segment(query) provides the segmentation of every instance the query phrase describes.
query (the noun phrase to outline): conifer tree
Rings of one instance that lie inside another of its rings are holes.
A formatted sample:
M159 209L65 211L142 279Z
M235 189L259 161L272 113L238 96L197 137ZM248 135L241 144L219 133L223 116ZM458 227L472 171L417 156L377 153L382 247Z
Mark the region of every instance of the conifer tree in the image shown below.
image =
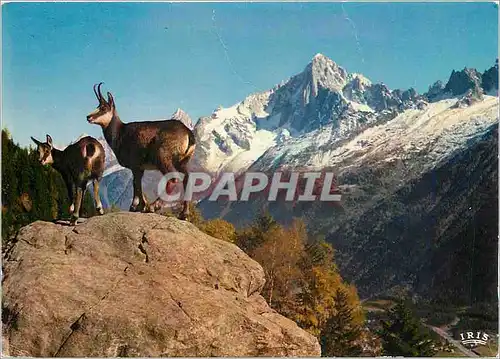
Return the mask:
M361 328L364 323L365 319L355 287L344 282L334 262L334 251L331 245L322 238L310 238L303 219L294 219L288 227L278 224L268 212L262 212L250 226L238 231L236 244L263 267L266 277L266 281L262 293L269 305L283 315L295 321L299 326L318 338L325 327L327 320L336 312L334 307L336 292L340 289L345 297L344 301L350 310L351 322L354 334L356 328Z
M268 211L262 211L259 215L254 221L250 227L239 231L237 234L236 244L244 251L251 256L253 251L264 243L265 239L265 235L274 227L278 225L277 223Z
M379 333L382 342L383 354L391 356L420 357L424 357L433 356L435 353L433 340L432 340L428 331L413 313L407 301L401 300L394 307L389 310L389 319L382 321L382 328Z
M353 315L353 309L348 300L348 295L343 289L338 288L334 300L334 312L327 321L321 333L321 338L322 356L351 356L349 357L359 356L362 352L362 348L360 344L361 332L361 327L355 321Z

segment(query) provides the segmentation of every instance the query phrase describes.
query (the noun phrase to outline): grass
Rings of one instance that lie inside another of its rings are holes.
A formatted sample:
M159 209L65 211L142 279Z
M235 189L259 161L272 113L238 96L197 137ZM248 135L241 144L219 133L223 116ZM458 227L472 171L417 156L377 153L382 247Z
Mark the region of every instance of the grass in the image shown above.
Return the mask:
M387 310L391 308L394 304L395 303L391 300L387 299L376 299L372 300L367 300L362 303L362 307L367 310L372 309Z
M483 345L477 346L479 347L474 348L474 352L475 352L482 357L496 357L498 354L498 343L496 343L494 338L492 338L488 344L484 346Z
M447 358L456 357L467 357L463 353L457 350L455 350L452 353L444 351L439 351L433 356L438 357L449 357Z

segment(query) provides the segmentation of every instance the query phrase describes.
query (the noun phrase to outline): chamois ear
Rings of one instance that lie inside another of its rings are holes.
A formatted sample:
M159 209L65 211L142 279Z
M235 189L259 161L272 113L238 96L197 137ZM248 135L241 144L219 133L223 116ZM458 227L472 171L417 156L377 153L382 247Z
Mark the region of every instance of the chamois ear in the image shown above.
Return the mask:
M115 104L114 99L111 93L109 92L107 92L108 99L108 103L111 107L115 107Z
M53 142L51 136L47 134L46 136L47 142L51 147L53 146Z
M33 137L31 137L32 141L37 145L40 145L41 143L41 142L37 140Z

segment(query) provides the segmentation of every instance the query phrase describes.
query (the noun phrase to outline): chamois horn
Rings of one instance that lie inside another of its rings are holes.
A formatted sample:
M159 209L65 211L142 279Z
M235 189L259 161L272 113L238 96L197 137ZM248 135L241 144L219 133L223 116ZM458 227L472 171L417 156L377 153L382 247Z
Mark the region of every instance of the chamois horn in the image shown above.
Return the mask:
M103 83L103 82L98 83L100 84L95 84L93 87L94 92L99 102L100 103L104 101L104 99L101 92L100 88ZM96 85L97 87L97 92L96 89Z

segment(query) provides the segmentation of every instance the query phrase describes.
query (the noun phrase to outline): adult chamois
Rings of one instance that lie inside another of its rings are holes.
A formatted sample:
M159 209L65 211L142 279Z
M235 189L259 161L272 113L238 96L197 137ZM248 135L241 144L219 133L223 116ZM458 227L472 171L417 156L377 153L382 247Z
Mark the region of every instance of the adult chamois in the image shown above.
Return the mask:
M107 101L101 93L102 82L94 86L94 93L98 101L98 107L87 116L87 122L101 126L105 139L114 152L120 165L129 168L133 174L133 181L134 193L130 211L145 211L154 210L162 202L158 197L149 207L143 194L142 187L142 178L145 170L159 170L163 175L174 172L184 173L183 184L185 190L189 176L187 166L195 150L195 137L192 131L180 121L176 120L138 122L124 123L120 120L112 94L107 91ZM188 219L189 215L188 201L184 201L182 210L179 216L180 219ZM167 193L171 183L176 181L172 180L167 183Z
M63 150L59 150L54 148L51 136L47 134L45 144L32 137L31 138L36 145L39 156L39 162L43 165L50 165L61 174L67 187L69 197L71 204L69 211L72 216L70 223L75 225L80 215L81 205L89 181L93 180L95 205L98 213L102 215L104 213L99 195L99 182L103 175L105 163L105 152L103 147L95 138L88 136L81 138L75 143L69 145Z

